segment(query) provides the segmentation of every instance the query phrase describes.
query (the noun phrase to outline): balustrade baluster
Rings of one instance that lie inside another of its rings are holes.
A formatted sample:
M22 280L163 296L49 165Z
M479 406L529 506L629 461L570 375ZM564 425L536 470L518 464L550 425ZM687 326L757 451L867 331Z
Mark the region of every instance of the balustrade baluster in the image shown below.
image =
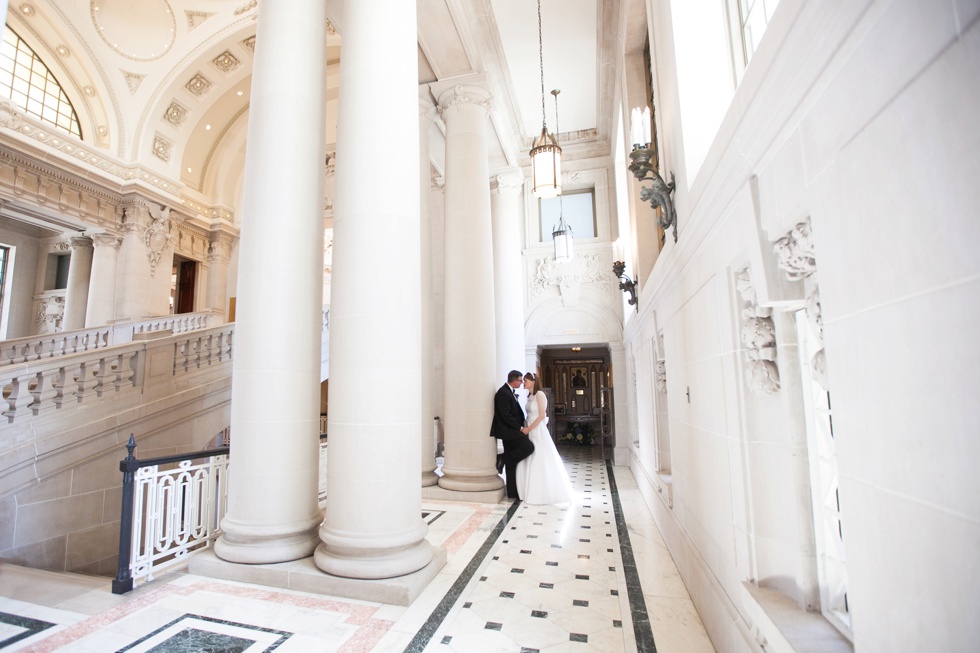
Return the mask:
M55 399L57 392L55 385L60 377L61 370L56 368L55 369L45 370L37 372L31 390L34 400L31 406L32 411L35 416L47 414L56 408Z
M77 374L75 395L78 403L82 403L86 398L94 394L96 382L95 374L98 368L98 361L83 361L79 363Z
M10 385L3 389L4 399L7 405L7 409L3 411L3 415L8 418L8 423L13 423L16 419L32 412L30 407L34 400L33 396L29 390L29 381L34 375L30 373L25 373L12 379Z
M59 368L53 382L54 394L53 401L56 408L62 408L66 401L69 406L77 402L78 383L76 379L76 375L80 374L80 364L77 363Z

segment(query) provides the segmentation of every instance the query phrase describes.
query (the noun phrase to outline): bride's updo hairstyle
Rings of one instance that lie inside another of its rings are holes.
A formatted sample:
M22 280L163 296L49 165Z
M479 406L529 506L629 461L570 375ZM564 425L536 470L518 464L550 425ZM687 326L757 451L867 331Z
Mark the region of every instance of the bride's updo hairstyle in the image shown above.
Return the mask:
M538 389L538 384L536 374L529 372L524 375L524 380L530 380L533 384L532 390L528 394L532 396L537 393Z

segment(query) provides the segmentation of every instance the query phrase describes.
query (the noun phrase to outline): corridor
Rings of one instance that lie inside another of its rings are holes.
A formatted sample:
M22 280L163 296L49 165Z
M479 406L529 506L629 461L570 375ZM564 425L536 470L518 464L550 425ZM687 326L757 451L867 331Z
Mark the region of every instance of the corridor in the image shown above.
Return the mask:
M613 652L710 653L714 650L628 468L614 467L589 446L560 448L575 490L574 502L565 508L506 502L499 505L423 502L430 542L448 550L448 564L411 607L402 607L217 580L176 571L121 597L109 593L110 580L45 572L0 563L0 651L118 651L172 653L179 651L384 652Z

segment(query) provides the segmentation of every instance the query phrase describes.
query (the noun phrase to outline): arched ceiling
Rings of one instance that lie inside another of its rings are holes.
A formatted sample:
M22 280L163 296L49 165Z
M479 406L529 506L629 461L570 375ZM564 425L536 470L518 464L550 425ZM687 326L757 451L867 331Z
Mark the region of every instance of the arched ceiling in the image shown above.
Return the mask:
M77 108L86 143L123 162L136 162L181 185L187 195L204 205L237 203L232 195L240 189L257 16L262 0L13 0L7 21L50 67ZM532 0L419 0L419 82L424 84L469 74L485 74L494 100L491 170L526 162L527 143L541 131L541 102L537 32L537 4ZM618 39L618 27L607 17L618 15L619 0L542 0L546 92L558 87L561 135L574 148L577 142L608 147L609 127L601 123L614 99L607 90L617 74L599 63ZM329 37L326 71L328 81L327 144L335 142L338 67L342 52L341 0L325 0L335 29ZM548 128L554 129L553 98L547 95Z

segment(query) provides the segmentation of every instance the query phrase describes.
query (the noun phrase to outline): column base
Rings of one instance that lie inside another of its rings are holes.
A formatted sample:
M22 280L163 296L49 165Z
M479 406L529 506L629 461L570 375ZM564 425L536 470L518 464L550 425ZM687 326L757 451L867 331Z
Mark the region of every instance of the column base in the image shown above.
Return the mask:
M312 556L289 562L273 564L245 565L220 560L210 549L191 555L189 563L189 572L196 575L345 598L404 606L410 605L422 592L446 564L447 556L445 549L433 547L433 556L429 564L416 572L395 578L378 580L366 580L343 578L326 574L317 567Z
M311 556L319 542L317 527L322 520L321 514L312 519L303 531L288 533L278 533L272 532L262 533L234 523L226 518L222 522L223 534L215 541L213 549L216 556L228 562L246 564L272 564L295 560Z
M428 472L423 472L421 478L421 487L427 487L432 486L438 484L439 476L432 471Z
M444 489L463 492L475 492L494 491L506 487L502 477L492 471L485 475L475 476L469 476L457 475L447 471L443 467L444 475L438 480L438 485Z
M460 502L477 503L497 504L505 500L506 496L506 491L503 487L495 490L477 491L464 491L452 490L438 486L422 487L422 501L430 500Z

